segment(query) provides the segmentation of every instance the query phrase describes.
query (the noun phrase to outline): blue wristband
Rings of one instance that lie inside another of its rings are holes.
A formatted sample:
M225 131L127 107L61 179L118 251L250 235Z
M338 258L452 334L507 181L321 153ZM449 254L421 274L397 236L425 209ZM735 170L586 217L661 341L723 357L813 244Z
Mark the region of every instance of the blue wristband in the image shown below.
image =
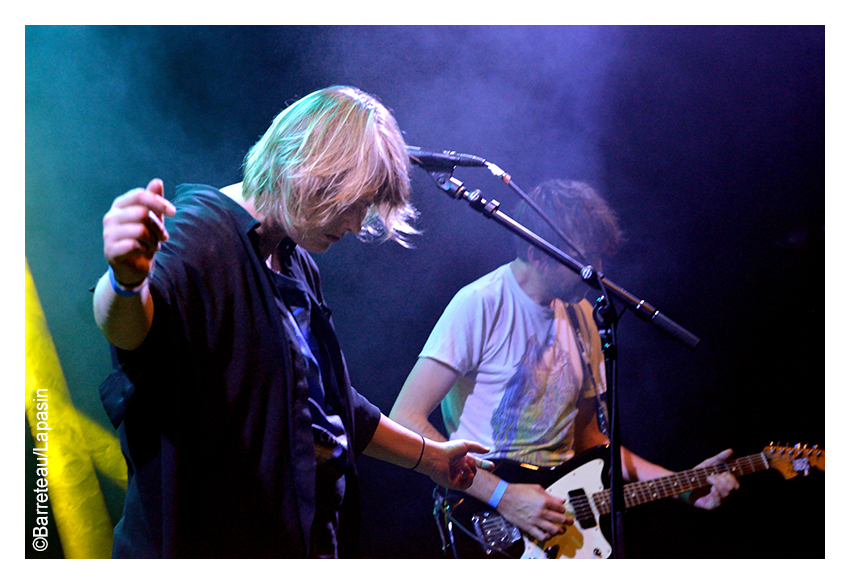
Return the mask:
M492 507L495 509L498 505L502 497L508 486L508 483L504 480L500 480L492 494L488 503Z
M147 279L146 277L139 285L132 288L128 288L117 282L112 266L108 266L108 272L111 285L115 293L124 297L131 297L140 293Z

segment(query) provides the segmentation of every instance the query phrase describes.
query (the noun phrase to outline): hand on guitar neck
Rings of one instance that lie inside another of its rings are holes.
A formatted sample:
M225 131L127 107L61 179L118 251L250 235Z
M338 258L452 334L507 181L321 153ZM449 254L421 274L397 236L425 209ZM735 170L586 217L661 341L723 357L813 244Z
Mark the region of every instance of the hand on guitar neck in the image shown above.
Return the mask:
M731 472L726 472L714 475L709 475L706 479L711 486L710 489L704 488L693 491L687 499L694 506L703 509L709 510L717 508L726 497L734 490L738 489L740 485L736 477ZM726 462L732 454L732 449L727 449L717 455L707 459L694 468L703 468L715 466Z

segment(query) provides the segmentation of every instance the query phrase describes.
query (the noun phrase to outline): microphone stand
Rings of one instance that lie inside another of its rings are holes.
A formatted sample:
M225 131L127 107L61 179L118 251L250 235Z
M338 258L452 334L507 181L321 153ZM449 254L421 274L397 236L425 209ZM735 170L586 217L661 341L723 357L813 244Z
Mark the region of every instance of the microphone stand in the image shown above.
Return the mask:
M586 284L601 291L593 312L601 338L608 382L607 395L609 425L610 458L612 505L611 520L612 558L625 558L622 526L625 509L623 494L623 485L617 393L617 361L616 328L619 318L608 295L615 297L641 319L655 326L693 351L701 340L662 314L647 302L636 297L608 279L589 265L583 265L501 211L499 201L483 199L480 190L468 191L462 182L452 176L453 167L426 169L440 189L454 199L464 199L475 210L500 224L578 274Z

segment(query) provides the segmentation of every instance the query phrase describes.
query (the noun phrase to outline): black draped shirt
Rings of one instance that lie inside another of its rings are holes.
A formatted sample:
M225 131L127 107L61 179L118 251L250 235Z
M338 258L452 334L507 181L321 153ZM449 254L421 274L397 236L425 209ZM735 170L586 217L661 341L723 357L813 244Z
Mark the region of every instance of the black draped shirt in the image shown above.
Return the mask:
M171 238L163 244L149 282L155 307L152 327L142 346L132 351L113 350L115 369L101 387L101 399L112 422L118 429L128 468L128 487L123 517L115 529L113 557L275 558L306 557L312 553L310 535L316 511L316 461L305 359L297 341L282 321L274 279L257 250L256 221L244 209L215 188L202 185L179 185L174 199L178 214L165 220ZM339 514L339 555L355 557L360 505L354 459L366 448L380 420L380 411L352 388L321 290L318 269L307 252L290 244L282 258L287 276L302 284L311 305L310 327L320 354L324 385L349 437L344 495Z

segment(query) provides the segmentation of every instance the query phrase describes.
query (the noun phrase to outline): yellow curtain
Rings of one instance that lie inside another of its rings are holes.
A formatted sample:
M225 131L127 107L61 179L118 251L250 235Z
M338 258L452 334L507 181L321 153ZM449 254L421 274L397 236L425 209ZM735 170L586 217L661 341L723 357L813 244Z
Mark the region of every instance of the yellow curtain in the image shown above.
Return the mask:
M126 469L117 438L110 431L75 410L29 268L26 262L25 322L26 400L26 417L35 442L35 449L25 455L39 461L47 461L43 490L26 494L35 500L40 494L42 501L50 505L56 524L47 526L45 541L50 545L57 534L66 558L106 558L111 555L112 527L95 469L124 488L127 482Z

